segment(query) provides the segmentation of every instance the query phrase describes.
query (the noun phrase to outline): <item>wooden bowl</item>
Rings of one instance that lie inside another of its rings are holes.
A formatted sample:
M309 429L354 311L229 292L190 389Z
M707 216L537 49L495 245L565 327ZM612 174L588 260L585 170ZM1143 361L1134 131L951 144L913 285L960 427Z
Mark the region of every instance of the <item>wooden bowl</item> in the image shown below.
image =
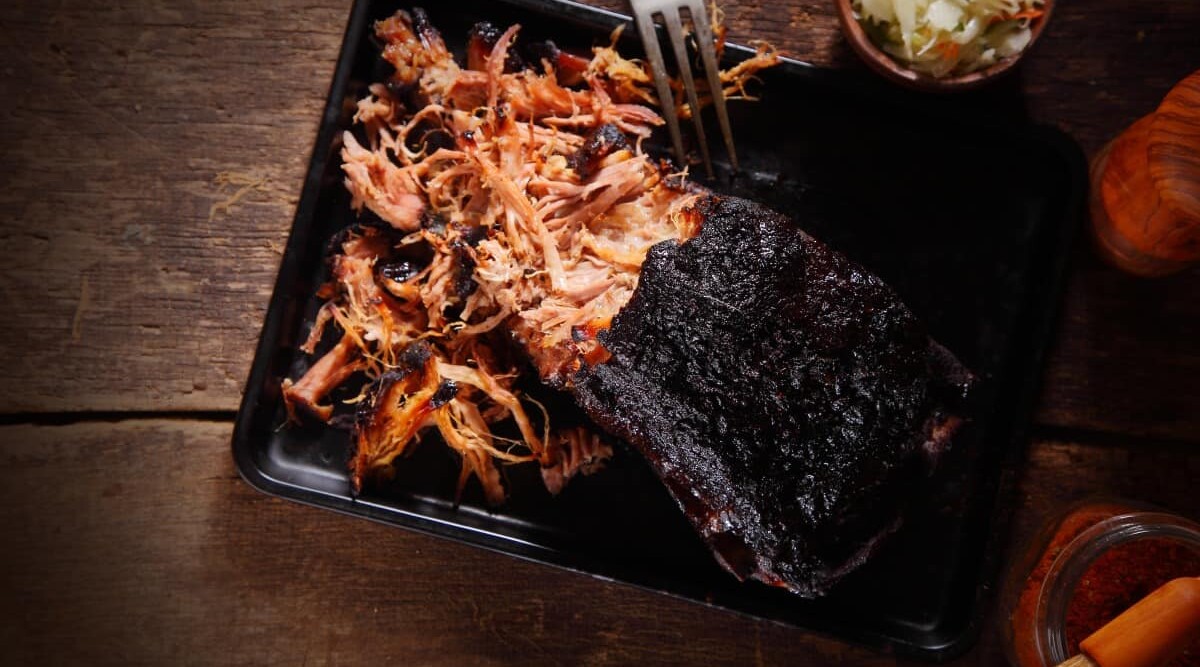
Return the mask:
M905 87L932 92L946 92L976 88L1011 69L1033 46L1043 31L1051 15L1054 1L1046 0L1043 7L1044 13L1033 25L1029 44L1019 54L1004 59L984 69L962 75L937 78L913 70L893 58L873 43L854 15L851 0L835 0L839 20L843 33L853 49L866 63L869 67L886 78Z
M1149 277L1168 275L1200 264L1200 162L1196 158L1200 153L1200 74L1200 69L1172 88L1155 112L1137 121L1102 149L1093 160L1091 171L1090 207L1093 237L1101 256L1116 266L1132 274Z

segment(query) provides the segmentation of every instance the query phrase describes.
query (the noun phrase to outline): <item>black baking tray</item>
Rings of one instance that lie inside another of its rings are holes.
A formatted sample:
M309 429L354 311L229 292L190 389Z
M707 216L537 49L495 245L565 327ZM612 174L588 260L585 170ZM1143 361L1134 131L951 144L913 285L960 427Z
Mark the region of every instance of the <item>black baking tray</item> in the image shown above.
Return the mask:
M721 163L714 190L748 196L796 217L807 230L889 281L941 342L982 377L969 424L927 488L914 489L915 500L904 528L865 566L820 600L810 601L760 584L740 584L720 569L654 476L636 455L620 447L607 470L572 482L559 498L549 498L531 464L506 469L511 501L492 513L470 487L458 507L453 500L458 465L445 448L426 444L398 465L397 481L385 490L352 498L347 483L348 436L335 428L285 427L279 381L302 370L310 360L296 350L311 322L326 240L353 219L340 176L340 137L367 85L385 75L370 24L410 3L358 1L353 8L301 198L236 424L232 447L238 468L248 483L267 493L420 531L913 656L943 659L964 651L974 640L997 573L996 553L1003 547L1013 471L1018 467L1085 185L1083 155L1063 133L1022 121L1016 85L969 97L927 97L898 91L862 74L824 70L793 61L761 74L760 102L730 104L743 171L733 177ZM426 8L451 45L461 49L468 27L478 20L523 24L522 35L581 50L602 42L628 17L556 0L461 0L428 4ZM641 54L630 29L620 45L625 54ZM749 51L731 47L727 59L742 59Z

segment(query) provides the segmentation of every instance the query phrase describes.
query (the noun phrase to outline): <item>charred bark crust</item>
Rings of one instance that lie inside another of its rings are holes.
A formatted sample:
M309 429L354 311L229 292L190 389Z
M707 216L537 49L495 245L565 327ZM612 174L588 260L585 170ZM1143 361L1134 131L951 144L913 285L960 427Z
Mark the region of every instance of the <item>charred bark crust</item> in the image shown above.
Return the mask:
M646 456L692 523L727 569L741 579L756 579L809 597L824 594L832 583L865 561L881 538L897 527L909 484L922 480L960 422L954 411L972 382L968 371L929 337L921 324L888 285L801 231L791 220L749 201L713 196L697 204L703 220L700 236L682 244L665 242L653 248L646 259L636 294L600 339L613 356L608 362L580 370L573 379L578 401L598 424L634 445Z

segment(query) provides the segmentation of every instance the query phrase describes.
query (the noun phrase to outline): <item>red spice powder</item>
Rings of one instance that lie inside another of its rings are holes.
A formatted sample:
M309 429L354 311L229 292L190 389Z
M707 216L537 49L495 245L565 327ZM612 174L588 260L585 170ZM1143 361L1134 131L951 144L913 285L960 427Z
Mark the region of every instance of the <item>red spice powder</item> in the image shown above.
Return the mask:
M1041 667L1042 663L1037 650L1034 638L1036 631L1035 619L1040 592L1053 562L1070 542L1081 533L1102 520L1132 510L1125 506L1112 503L1097 503L1076 508L1064 517L1051 534L1044 534L1032 542L1033 548L1027 551L1023 560L1028 561L1036 557L1036 561L1030 568L1030 573L1020 591L1010 619L1009 629L1015 662L1021 667Z
M1090 565L1077 584L1068 604L1065 629L1070 655L1079 654L1079 643L1137 602L1170 580L1183 576L1200 576L1200 550L1173 540L1162 538L1143 538L1120 544L1104 552ZM1200 644L1194 643L1191 647L1171 663L1169 667L1200 667Z

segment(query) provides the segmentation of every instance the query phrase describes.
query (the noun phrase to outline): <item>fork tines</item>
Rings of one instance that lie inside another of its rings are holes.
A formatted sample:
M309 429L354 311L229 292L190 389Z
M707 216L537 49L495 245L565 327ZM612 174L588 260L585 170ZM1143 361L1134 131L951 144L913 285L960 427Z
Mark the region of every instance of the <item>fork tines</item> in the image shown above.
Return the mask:
M705 134L703 129L698 98L683 33L680 10L686 8L689 12L702 61L732 168L737 171L738 165L713 42L713 35L703 0L630 0L637 25L651 68L661 106L671 137L675 154L682 165L686 165L677 113L655 27L654 16L659 13L663 18L683 82L696 132L697 140L708 176L712 178L713 172Z

